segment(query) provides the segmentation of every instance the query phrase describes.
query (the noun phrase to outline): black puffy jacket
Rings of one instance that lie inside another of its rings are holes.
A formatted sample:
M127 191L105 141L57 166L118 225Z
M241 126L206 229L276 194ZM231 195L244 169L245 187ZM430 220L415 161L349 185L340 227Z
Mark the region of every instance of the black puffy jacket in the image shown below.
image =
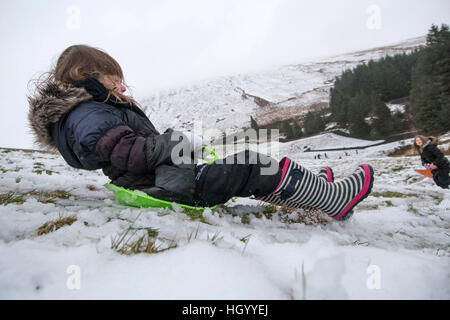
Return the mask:
M450 184L450 166L449 161L442 152L437 146L437 139L434 137L429 137L427 142L425 143L421 152L420 153L422 164L433 164L437 166L437 169L432 170L433 179L436 184L442 188L448 189Z
M449 169L449 161L442 152L437 146L437 139L433 137L429 137L427 142L424 145L423 149L420 153L422 164L428 163L429 164L433 163L440 169Z

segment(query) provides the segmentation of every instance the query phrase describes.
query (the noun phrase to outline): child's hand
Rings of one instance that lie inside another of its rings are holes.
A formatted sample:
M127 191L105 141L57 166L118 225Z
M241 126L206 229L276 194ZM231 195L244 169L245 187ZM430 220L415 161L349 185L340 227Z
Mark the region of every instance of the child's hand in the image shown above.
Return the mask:
M431 170L437 169L437 166L432 163L430 164L431 163L426 163L423 165L426 169Z

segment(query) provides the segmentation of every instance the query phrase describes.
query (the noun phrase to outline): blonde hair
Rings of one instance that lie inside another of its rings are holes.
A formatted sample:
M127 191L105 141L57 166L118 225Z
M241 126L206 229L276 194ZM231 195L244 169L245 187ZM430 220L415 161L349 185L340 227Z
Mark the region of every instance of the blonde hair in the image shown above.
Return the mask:
M101 75L106 76L118 76L124 82L123 72L117 61L105 52L100 49L85 45L73 45L64 50L59 57L56 64L52 70L41 75L35 82L36 89L39 91L51 81L59 81L65 83L72 84L76 81L83 80L89 77L94 77L98 80ZM129 103L138 105L136 101L130 96L126 96L115 91L113 94ZM108 100L112 93L108 88L108 95L104 102ZM123 82L123 85L128 88L128 86Z

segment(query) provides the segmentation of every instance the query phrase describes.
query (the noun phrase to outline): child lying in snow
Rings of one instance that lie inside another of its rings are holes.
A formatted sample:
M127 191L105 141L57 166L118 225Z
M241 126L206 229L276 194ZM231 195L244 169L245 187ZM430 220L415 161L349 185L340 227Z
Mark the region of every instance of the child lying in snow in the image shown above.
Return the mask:
M179 163L172 158L186 156L178 144L187 142L188 138L180 132L169 129L161 135L141 109L134 99L124 94L126 90L122 69L115 59L99 49L83 45L76 45L67 48L60 56L54 68L36 86L36 94L29 98L30 107L28 116L31 127L37 141L42 146L57 150L71 167L89 170L102 169L115 185L131 189L137 189L157 198L191 205L208 206L224 203L234 196L245 197L254 196L261 200L279 205L319 208L340 221L352 216L352 209L370 193L373 183L373 168L366 164L359 166L355 173L339 182L334 182L332 170L328 167L322 168L318 176L286 157L279 162L267 155L247 150L209 164ZM263 169L275 168L272 174L263 174Z

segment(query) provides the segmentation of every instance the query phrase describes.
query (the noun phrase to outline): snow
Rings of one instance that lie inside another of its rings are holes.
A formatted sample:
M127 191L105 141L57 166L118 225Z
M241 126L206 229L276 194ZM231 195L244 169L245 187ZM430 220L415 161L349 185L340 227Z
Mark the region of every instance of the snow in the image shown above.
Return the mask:
M397 112L404 113L405 111L405 105L399 104L387 104L387 106L390 110L390 111L394 113Z
M383 140L379 140L373 141L365 140L354 138L341 136L333 133L325 133L310 137L289 142L285 145L290 147L288 151L293 152L303 150L304 148L308 148L312 150L333 149L344 148L359 147L363 147L372 145L385 141Z
M314 160L311 153L291 149L304 143L330 146L361 145L368 141L327 135L279 145L280 157L287 155L315 173L324 165L332 166L337 180L351 173L361 163L370 163L375 169L375 181L372 194L355 208L355 213L349 221L339 222L325 218L325 222L313 222L303 219L300 210L285 215L279 210L270 217L257 214L263 211L262 202L247 198L234 198L224 206L228 209L204 210L204 222L190 219L181 209L141 209L118 205L110 191L102 186L109 181L100 171L81 171L68 167L59 155L0 150L0 196L11 192L24 196L23 202L0 204L0 299L284 299L450 299L450 193L434 185L433 181L413 172L421 166L418 157L387 157L386 152L411 140L368 148L341 160L338 152L327 153L331 159ZM156 253L121 254L112 248L112 242L130 227L158 229L156 245L165 249L175 242L177 247ZM38 227L61 216L76 216L75 222L42 235L37 234ZM47 192L66 191L68 196L55 196L46 204ZM73 270L79 270L79 289L71 285ZM39 174L35 167L44 170Z

